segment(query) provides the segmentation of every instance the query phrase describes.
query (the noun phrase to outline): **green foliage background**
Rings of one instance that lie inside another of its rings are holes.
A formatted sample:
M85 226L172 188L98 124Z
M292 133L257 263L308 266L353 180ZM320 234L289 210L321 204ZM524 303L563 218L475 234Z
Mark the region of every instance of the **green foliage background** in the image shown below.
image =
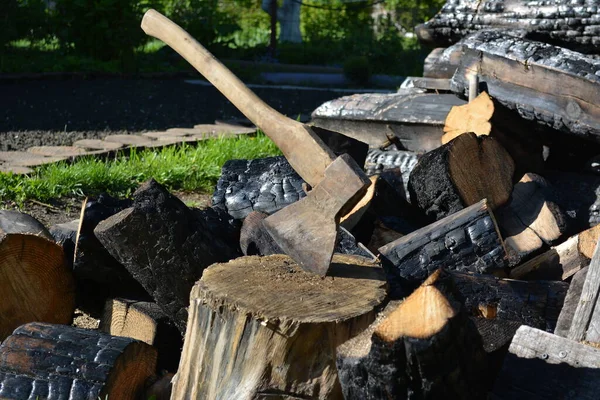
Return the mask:
M28 43L30 49L58 53L63 60L76 56L83 69L95 60L105 63L107 70L131 72L139 70L140 58L149 53L163 54L168 60L169 50L162 50L160 46L147 46L151 40L139 27L144 12L150 8L155 8L182 26L218 57L260 61L265 59L270 38L270 16L261 9L260 0L55 0L55 8L47 9L44 0L5 0L4 12L0 14L0 51L16 53L14 42ZM382 72L400 74L416 73L424 55L414 39L405 37L416 24L428 20L442 5L444 0L386 0L383 4L388 16L375 20L371 16L373 2L368 1L349 3L345 0L303 0L301 11L301 28L303 44L279 43L276 57L278 62L296 64L312 64L342 66L351 58L364 57L369 61L369 70L374 73ZM6 70L7 62L0 59L0 71ZM62 61L59 66L49 66L54 70L64 68ZM284 0L278 0L280 7Z

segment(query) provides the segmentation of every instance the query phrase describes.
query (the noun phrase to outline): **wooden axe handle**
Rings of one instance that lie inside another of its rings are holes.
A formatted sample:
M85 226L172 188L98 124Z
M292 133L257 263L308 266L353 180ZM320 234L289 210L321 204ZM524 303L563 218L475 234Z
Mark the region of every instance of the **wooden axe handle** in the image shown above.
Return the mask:
M315 133L308 126L284 116L266 104L257 96L226 67L207 50L179 26L155 10L148 10L144 16L141 25L145 33L163 41L183 57L193 66L248 118L268 135L284 154L292 166L304 180L314 187L323 179L325 170L336 157Z

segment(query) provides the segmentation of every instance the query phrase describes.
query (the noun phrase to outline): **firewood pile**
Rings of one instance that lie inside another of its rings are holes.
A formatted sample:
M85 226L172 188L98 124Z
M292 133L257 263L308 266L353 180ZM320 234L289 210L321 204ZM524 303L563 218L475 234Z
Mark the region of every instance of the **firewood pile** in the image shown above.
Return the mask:
M600 387L600 197L600 90L600 62L595 58L597 9L584 3L547 2L536 12L526 2L489 0L476 5L461 0L449 1L434 19L418 29L421 39L440 45L426 60L424 77L409 78L397 93L352 95L325 103L313 112L312 127L336 155L348 154L366 171L371 184L352 208L341 210L334 255L325 277L308 271L287 255L269 233L266 218L308 197L314 189L281 157L226 162L209 208L190 208L154 180L147 181L127 200L103 195L85 200L79 220L46 228L30 216L14 211L0 211L0 272L4 298L0 304L0 399L132 399L136 398L179 399L488 399L597 398ZM102 317L98 331L71 327L75 307Z

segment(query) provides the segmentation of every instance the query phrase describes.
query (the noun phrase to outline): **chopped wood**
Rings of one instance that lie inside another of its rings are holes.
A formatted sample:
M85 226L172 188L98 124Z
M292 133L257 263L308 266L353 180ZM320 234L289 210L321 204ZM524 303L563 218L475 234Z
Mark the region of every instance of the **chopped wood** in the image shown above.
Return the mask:
M597 329L596 324L600 323L599 319L592 324L592 315L596 306L600 289L600 246L596 246L595 251L590 263L579 301L574 314L567 338L577 341L581 341L586 339L586 332L588 332L588 328Z
M438 46L446 46L457 41L470 33L484 29L497 28L504 29L513 33L520 31L526 32L531 36L541 41L584 52L598 53L598 42L600 38L598 24L600 13L594 2L582 2L574 3L567 0L555 0L551 2L542 4L523 0L485 0L475 3L465 0L453 0L447 2L435 16L423 24L416 26L415 31L420 41Z
M383 270L358 256L334 255L328 276L322 277L307 273L284 254L264 257L253 256L237 258L226 264L215 264L205 270L201 280L194 286L190 298L190 312L181 362L173 383L172 399L196 398L251 399L272 396L295 398L328 399L341 398L342 394L335 366L336 347L369 326L386 297L386 285Z
M307 195L301 186L304 182L283 156L251 160L229 160L223 165L220 177L213 195L212 202L214 208L228 212L234 219L244 219L252 210L272 214Z
M492 127L490 120L494 112L494 105L487 92L482 92L476 99L462 106L453 106L447 116L443 130L444 134L441 139L442 144L446 144L460 134L472 132L479 136L484 135L490 135Z
M595 241L600 233L600 226L595 226L569 238L562 243L553 247L549 250L520 265L517 266L510 271L510 277L513 279L519 279L523 278L532 279L543 277L546 279L560 279L565 280L569 278L589 264L591 257L590 249L595 248Z
M488 92L494 99L526 120L534 121L550 131L554 130L581 138L600 142L600 107L596 88L600 79L596 72L600 70L600 60L586 55L548 44L505 35L496 31L480 31L463 42L463 54L460 65L452 80L453 91L464 95L468 88L468 76L475 73L486 86Z
M390 293L395 294L403 293L420 284L434 271L443 266L451 270L467 271L489 273L502 273L505 266L505 252L502 241L493 217L488 208L486 199L445 218L426 226L396 240L379 249L383 266L386 271L390 285Z
M73 259L77 234L77 230L79 229L79 220L74 220L66 223L53 225L48 230L56 243L62 247L65 256L65 260L69 269L72 269L73 263Z
M405 300L387 313L377 325L369 330L372 334L370 344L362 334L360 339L354 339L338 348L338 369L345 398L367 399L414 398L485 398L486 391L485 382L487 363L481 339L474 325L468 318L454 290L451 277L438 269L418 289Z
M588 267L585 267L576 273L570 283L564 302L554 332L557 336L567 337L573 320L574 315L580 299L587 273Z
M180 358L181 349L183 344L182 337L179 331L165 314L159 306L154 303L118 298L108 300L105 305L99 328L102 331L115 336L127 337L141 341L155 347L158 353L157 362L157 368L161 370L176 371Z
M85 399L94 400L100 398L131 400L138 399L144 393L146 380L155 374L156 352L150 345L127 338L117 337L96 331L67 326L33 322L19 327L0 345L0 397L4 399L63 399L74 400Z
M477 136L471 132L459 136L448 143L422 156L411 173L408 187L411 198L411 204L419 208L430 218L438 220L469 206L485 198L488 202L489 207L493 210L506 203L509 199L513 189L513 177L515 165L510 155L496 139L488 136Z
M75 291L73 277L66 263L62 247L54 242L53 238L44 226L33 217L16 211L0 210L0 282L0 292L4 296L0 306L0 340L4 340L18 326L28 322L37 321L53 323L67 324L71 322L75 305Z
M430 78L451 79L460 63L460 58L462 51L460 42L446 48L436 48L428 55L424 61L423 72L423 76Z
M451 94L418 93L419 89L400 89L399 93L387 94L358 94L343 97L326 102L317 108L312 114L312 121L313 125L341 133L366 143L372 147L380 147L389 142L389 137L395 137L402 144L403 149L420 153L432 150L439 146L444 121L452 106L464 104L466 102Z
M526 173L514 187L510 202L497 209L495 215L506 246L507 254L509 258L509 265L517 265L561 239L566 231L567 226L566 219L557 204L550 200L548 184L541 176L531 173Z
M528 326L520 326L511 344L501 372L491 394L491 399L556 399L561 398L586 399L597 399L600 375L600 350Z
M146 290L163 310L175 323L181 332L185 332L185 323L187 319L187 308L191 288L200 277L204 269L215 262L231 260L242 254L239 248L239 234L236 228L228 223L227 216L212 209L194 210L189 208L154 180L149 180L140 186L133 195L133 207L128 208L100 222L94 230L96 236L113 257L126 267L131 274Z
M364 166L369 148L367 144L349 136L317 126L309 125L310 127L325 144L336 156L340 156L343 154L348 154L360 166Z

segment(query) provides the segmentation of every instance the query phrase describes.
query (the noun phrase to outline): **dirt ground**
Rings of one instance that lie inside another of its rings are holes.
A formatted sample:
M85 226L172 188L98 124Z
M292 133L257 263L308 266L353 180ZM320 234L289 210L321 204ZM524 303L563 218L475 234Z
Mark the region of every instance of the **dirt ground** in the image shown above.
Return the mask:
M133 133L179 127L189 127L202 123L213 123L217 119L242 118L242 114L213 87L186 83L184 79L101 79L0 81L0 151L17 150L39 145L69 145L75 140L87 138L101 138L109 134ZM253 91L275 109L295 119L300 114L308 115L323 102L341 96L339 92L327 91L289 90L260 88Z

